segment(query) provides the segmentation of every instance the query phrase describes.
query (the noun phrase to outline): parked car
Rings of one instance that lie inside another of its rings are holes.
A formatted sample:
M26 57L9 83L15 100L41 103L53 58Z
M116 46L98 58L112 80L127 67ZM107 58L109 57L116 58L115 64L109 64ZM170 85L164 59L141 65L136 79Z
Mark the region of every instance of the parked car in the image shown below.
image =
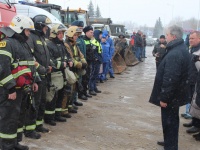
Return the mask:
M151 46L155 45L156 42L155 41L153 38L147 38L146 41L147 46Z

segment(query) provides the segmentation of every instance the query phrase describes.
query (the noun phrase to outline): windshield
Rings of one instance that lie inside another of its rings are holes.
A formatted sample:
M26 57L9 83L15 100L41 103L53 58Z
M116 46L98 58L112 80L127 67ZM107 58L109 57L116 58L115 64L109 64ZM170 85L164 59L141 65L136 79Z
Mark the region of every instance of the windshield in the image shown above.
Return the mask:
M78 13L78 19L79 21L83 21L85 27L86 25L87 27L86 20L86 14L84 14Z
M125 30L123 26L111 26L111 32L114 33L124 33L125 35Z
M72 22L77 20L74 12L69 12L69 20L68 21L70 22L67 22L67 13L66 16L64 19L64 23L67 24L71 24ZM83 21L84 22L84 26L86 26L86 15L84 14L78 13L77 16L79 21Z
M51 14L55 16L60 22L61 20L61 15L59 10L55 9L51 9Z

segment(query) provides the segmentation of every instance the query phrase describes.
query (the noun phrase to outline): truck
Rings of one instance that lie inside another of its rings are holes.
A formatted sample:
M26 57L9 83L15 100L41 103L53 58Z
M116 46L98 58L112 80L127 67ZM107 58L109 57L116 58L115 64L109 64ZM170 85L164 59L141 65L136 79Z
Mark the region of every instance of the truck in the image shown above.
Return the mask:
M91 25L94 29L94 30L98 29L101 30L105 30L109 31L110 34L112 38L116 38L120 35L118 34L122 34L123 33L129 42L130 35L128 34L126 34L125 30L125 26L121 24L113 24L112 20L110 19L112 18L102 18L90 17L89 20L89 25Z
M67 9L63 9L61 13L62 18L62 22L67 26L71 25L72 22L77 20L82 21L84 22L84 26L87 26L88 24L88 17L87 10L85 9L77 8L79 9L74 9L67 7Z
M49 4L48 1L49 0L44 0L41 2L38 0L37 0L33 2L29 2L23 1L13 0L12 3L15 4L19 4L31 6L37 7L45 10L53 15L60 21L62 21L61 14L61 6L53 4Z
M111 18L98 18L93 17L89 18L89 23L93 28L95 30L105 30L109 31L110 35L110 36L113 40L113 41L117 40L119 35L122 34L124 35L126 39L128 44L129 44L130 40L130 36L131 35L127 34L126 35L125 26L121 24L113 24ZM119 73L123 72L126 68L126 66L131 66L135 65L139 62L136 58L132 51L132 49L130 45L125 49L125 52L123 58L120 53L120 52L122 49L122 47L116 45L115 48L115 53L112 59L113 68L115 73Z
M16 14L16 10L14 6L12 5L11 4L9 1L5 0L0 0L0 28L3 27L8 26L10 23L12 19Z

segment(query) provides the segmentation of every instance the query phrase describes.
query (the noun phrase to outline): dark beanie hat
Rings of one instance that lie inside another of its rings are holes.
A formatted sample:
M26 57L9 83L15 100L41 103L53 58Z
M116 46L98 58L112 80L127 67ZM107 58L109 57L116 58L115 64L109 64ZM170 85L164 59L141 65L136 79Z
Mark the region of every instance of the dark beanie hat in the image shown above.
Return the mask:
M84 22L83 21L79 21L77 20L71 23L72 26L84 27Z
M162 35L161 34L160 39L163 38L165 39L165 35Z
M83 30L84 34L85 33L91 30L93 31L93 30L92 26L86 26Z

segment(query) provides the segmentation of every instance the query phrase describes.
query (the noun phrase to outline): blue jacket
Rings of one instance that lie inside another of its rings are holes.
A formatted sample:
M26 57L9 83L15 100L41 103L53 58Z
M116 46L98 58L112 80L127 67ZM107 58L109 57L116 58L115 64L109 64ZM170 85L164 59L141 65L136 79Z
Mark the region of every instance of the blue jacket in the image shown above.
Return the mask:
M82 36L79 36L76 41L77 45L84 56L85 60L86 58L86 46Z
M101 42L102 49L103 51L102 56L103 54L103 63L109 62L110 60L110 44L107 42L103 43Z
M110 46L109 51L109 58L112 59L112 57L114 54L115 49L114 48L114 44L113 40L109 37L107 40L107 42L108 42Z

